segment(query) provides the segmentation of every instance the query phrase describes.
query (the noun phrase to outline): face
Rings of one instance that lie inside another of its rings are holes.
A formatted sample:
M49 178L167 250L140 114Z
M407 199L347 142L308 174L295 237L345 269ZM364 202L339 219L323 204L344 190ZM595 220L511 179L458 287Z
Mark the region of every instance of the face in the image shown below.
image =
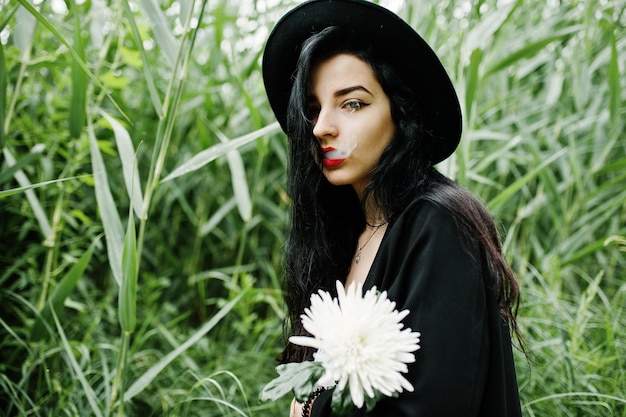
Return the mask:
M311 72L311 94L308 105L313 122L313 134L318 141L323 153L322 169L325 176L332 185L351 185L360 196L371 179L370 173L377 165L384 150L391 142L395 129L392 119L389 99L382 88L369 65L357 57L347 54L339 54L316 65Z

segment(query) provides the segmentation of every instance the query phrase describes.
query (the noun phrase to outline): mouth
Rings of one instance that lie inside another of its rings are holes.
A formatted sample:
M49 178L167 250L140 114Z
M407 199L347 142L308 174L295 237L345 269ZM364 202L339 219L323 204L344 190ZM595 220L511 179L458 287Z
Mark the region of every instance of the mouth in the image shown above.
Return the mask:
M337 166L341 164L345 161L345 158L335 159L324 158L323 161L324 168L325 167L333 167Z
M323 163L324 167L334 167L339 165L343 163L346 159L345 157L338 157L337 153L339 152L333 147L325 147L321 149L324 154Z

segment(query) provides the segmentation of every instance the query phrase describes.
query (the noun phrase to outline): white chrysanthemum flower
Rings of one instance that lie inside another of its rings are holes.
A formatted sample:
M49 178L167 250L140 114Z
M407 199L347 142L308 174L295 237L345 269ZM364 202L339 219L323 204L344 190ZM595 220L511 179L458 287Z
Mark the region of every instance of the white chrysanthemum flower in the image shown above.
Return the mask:
M363 406L365 394L373 399L377 391L389 397L404 390L413 391L413 386L401 374L408 372L407 364L415 361L414 351L419 349L420 333L404 327L401 321L410 311L398 312L395 308L396 304L388 299L386 292L378 293L375 286L362 295L362 285L351 285L346 291L340 281L337 281L338 298L332 299L329 293L321 290L311 296L311 305L301 317L304 328L314 337L294 336L289 339L294 344L316 348L315 361L321 362L325 370L325 374L318 383L323 386L337 384L336 389L342 390L348 385L353 403L358 407Z

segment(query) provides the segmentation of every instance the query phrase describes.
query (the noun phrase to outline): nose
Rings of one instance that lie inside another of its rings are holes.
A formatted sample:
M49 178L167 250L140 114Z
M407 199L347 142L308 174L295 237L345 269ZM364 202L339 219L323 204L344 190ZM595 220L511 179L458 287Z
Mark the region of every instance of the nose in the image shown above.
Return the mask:
M337 130L335 121L329 111L320 110L320 111L315 120L314 119L313 133L316 138L321 139L328 137L333 137L337 136L338 131Z

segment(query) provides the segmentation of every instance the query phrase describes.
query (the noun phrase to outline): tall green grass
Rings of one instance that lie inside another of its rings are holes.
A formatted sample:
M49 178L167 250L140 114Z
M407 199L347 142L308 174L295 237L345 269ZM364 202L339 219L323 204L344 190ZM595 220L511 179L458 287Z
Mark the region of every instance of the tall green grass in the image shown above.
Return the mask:
M3 305L0 321L0 415L274 416L286 414L287 403L258 403L258 391L271 377L281 342L283 308L280 290L280 255L286 219L285 140L275 123L264 94L259 65L262 45L274 22L291 6L277 1L229 1L159 2L155 0L34 3L0 1L0 211L0 301ZM524 416L626 416L626 283L626 152L624 142L625 3L621 1L523 2L417 0L381 3L393 6L431 42L449 68L464 108L464 139L454 157L439 167L482 198L500 223L506 252L521 282L523 300L518 314L529 356L516 352Z

